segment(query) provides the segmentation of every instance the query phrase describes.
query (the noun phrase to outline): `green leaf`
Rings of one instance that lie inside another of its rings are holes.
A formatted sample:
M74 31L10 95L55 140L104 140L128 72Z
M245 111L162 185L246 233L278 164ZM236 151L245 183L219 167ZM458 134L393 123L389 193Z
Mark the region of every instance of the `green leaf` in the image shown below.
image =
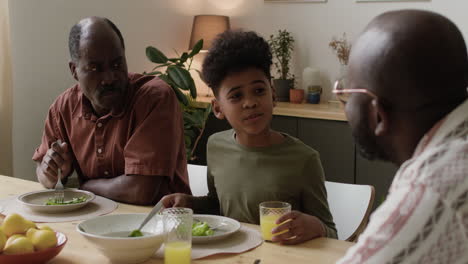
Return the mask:
M184 139L186 147L190 146L191 144L191 138L189 136L185 135L184 134Z
M194 99L196 99L197 95L197 91L196 88L195 83L192 77L190 75L190 80L189 78L190 83L189 88L191 97Z
M187 130L184 131L185 135L191 138L195 138L196 136L195 132L191 129Z
M174 62L174 63L179 61L181 59L177 58L168 58L168 61L173 62Z
M186 95L180 91L177 87L173 86L171 86L173 89L179 101L184 105L188 105L188 101Z
M184 52L180 58L180 63L185 63L187 60L189 56L187 52Z
M154 71L149 73L144 72L144 75L159 75L164 74L162 72L158 71Z
M175 87L175 85L169 78L167 75L168 74L163 74L158 77L160 78L169 85L173 88Z
M210 103L207 108L206 108L204 113L204 117L205 123L209 117L209 116L212 111L212 106Z
M197 123L197 118L193 115L189 114L191 113L185 112L184 111L183 116L184 120L190 122L190 123L192 126L197 124L198 122Z
M169 66L167 69L168 75L171 80L180 88L184 90L188 90L190 89L193 82L193 80L189 72L185 69L179 67L173 66Z
M149 60L154 63L166 63L168 60L168 58L160 51L156 48L151 46L148 46L146 49L146 55Z
M199 53L203 46L203 39L200 39L194 46L191 52L190 51L189 57L193 57L195 55Z
M152 69L154 71L156 69L168 66L168 65L172 65L169 63L163 63L165 64L161 64L156 66Z

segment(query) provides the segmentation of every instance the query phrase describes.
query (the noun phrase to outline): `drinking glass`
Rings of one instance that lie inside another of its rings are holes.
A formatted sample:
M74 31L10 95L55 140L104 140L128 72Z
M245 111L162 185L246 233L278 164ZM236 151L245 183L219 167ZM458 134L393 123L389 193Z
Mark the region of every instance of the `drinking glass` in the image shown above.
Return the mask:
M164 227L166 235L164 251L164 264L190 264L191 260L192 225L193 221L193 213L192 209L186 208L169 208L162 210Z
M260 224L261 228L262 236L265 241L272 241L272 236L280 234L284 232L274 234L272 233L271 230L279 225L275 223L278 218L287 213L291 211L291 206L288 202L274 201L266 201L268 202L263 202L259 204L260 212ZM286 232L288 231L283 231Z

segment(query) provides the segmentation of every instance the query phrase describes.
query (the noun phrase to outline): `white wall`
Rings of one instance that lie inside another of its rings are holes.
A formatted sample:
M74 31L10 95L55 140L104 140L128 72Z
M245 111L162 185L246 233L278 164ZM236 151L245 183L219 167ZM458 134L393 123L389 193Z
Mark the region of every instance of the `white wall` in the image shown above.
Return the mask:
M67 38L70 27L82 17L93 15L106 16L116 23L123 33L127 47L127 60L131 71L140 72L150 69L151 64L145 59L144 50L147 45L153 45L172 55L172 48L181 51L187 49L193 16L197 14L217 14L231 16L231 27L254 30L266 37L280 29L286 29L291 31L296 40L296 48L294 57L295 73L300 78L303 67L310 66L321 68L326 79L324 99L330 97L330 81L337 77L339 66L338 61L327 46L332 36L339 36L345 31L351 40L358 34L371 18L387 10L407 8L429 9L446 15L460 27L465 37L468 36L467 0L433 0L429 2L375 3L357 3L353 0L328 0L328 3L266 3L262 0L102 0L83 0L77 1L67 0L10 0L10 8L14 71L13 120L13 148L14 176L34 180L34 165L31 160L34 149L40 142L44 119L49 106L57 95L74 83L68 71L68 53Z

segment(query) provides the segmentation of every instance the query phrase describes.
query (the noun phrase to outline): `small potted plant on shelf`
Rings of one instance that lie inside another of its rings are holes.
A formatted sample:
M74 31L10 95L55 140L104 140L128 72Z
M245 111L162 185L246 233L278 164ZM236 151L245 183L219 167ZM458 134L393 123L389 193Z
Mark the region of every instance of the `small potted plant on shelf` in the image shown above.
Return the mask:
M276 90L277 100L280 101L289 101L290 89L294 89L294 75L290 73L290 65L292 56L294 39L289 31L285 30L279 30L277 35L270 35L268 42L272 51L273 59L274 66L278 75L278 78L273 80L273 83Z
M193 102L195 101L197 94L195 83L190 73L193 57L200 51L203 46L203 40L199 40L190 52L183 52L179 57L169 58L157 48L150 46L146 47L146 55L148 59L157 65L149 72L143 72L147 75L156 75L172 87L179 101L182 108L184 125L184 135L187 160L194 162L198 158L194 155L198 143L204 131L206 122L211 112L211 104L206 108L200 108L195 106Z

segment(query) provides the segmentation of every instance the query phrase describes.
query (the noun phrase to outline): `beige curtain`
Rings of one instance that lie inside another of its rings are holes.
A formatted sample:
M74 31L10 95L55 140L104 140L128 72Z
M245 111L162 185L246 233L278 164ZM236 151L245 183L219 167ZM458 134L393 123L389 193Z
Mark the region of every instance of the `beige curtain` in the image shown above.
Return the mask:
M10 38L9 15L8 0L0 0L0 175L7 175L12 176L12 98L12 72L11 53Z

